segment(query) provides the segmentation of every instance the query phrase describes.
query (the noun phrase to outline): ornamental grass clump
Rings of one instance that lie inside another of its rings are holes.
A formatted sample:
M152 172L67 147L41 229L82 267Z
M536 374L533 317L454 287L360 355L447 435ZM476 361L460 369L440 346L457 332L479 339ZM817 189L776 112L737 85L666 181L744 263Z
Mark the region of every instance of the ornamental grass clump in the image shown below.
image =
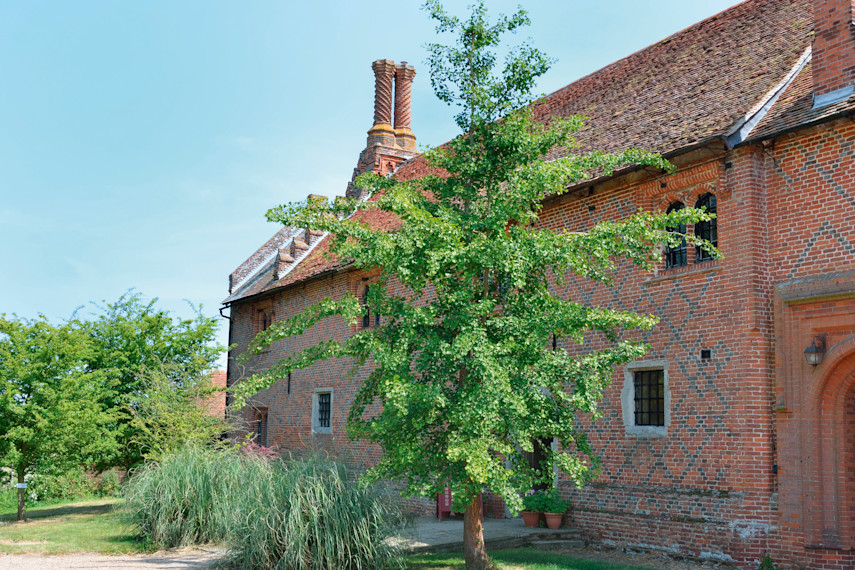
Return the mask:
M401 567L400 555L385 541L403 521L393 495L377 487L360 483L344 465L315 455L306 459L283 461L276 466L270 478L258 482L249 493L241 493L241 503L235 505L233 523L228 532L233 565L243 568L320 569L365 569Z
M132 474L125 488L126 508L130 522L136 525L142 538L151 546L160 549L226 541L229 527L233 516L233 504L240 501L245 489L271 477L271 462L245 454L192 447L188 447L164 458L161 462L149 464Z
M268 454L244 448L221 450L188 447L168 456L158 463L152 463L134 473L125 488L128 516L148 545L160 549L218 542L229 548L230 563L236 568L281 569L382 569L402 566L400 554L386 540L403 522L396 495L379 487L360 483L352 472L342 464L320 456L289 460L271 459Z

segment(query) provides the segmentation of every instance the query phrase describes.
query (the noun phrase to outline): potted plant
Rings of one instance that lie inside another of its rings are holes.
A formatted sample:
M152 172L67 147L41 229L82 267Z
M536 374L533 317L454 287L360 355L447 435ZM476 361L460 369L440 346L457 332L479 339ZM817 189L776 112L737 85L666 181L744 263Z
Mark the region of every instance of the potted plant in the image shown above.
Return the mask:
M542 500L543 510L548 528L555 530L560 528L564 512L569 508L570 503L555 492L548 494L544 494L544 499Z
M530 528L534 528L538 527L540 519L545 507L545 502L548 497L543 491L536 491L532 490L527 492L523 498L524 509L521 513L526 527Z

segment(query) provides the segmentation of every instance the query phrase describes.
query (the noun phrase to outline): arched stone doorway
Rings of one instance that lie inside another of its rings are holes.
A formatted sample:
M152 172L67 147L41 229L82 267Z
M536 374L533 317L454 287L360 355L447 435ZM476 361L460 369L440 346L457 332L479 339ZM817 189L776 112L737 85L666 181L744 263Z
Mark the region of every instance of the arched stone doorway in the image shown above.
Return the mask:
M775 371L774 394L776 462L772 467L770 506L778 515L771 549L781 562L799 567L855 568L855 271L837 274L777 284L775 288L774 315L775 327ZM804 351L818 336L826 338L826 350L821 364L812 367L805 359Z
M855 337L851 337L835 346L827 356L828 361L817 372L823 373L823 380L819 394L815 437L814 441L819 452L819 469L815 472L812 501L819 508L815 509L811 526L814 531L814 542L828 548L855 549Z

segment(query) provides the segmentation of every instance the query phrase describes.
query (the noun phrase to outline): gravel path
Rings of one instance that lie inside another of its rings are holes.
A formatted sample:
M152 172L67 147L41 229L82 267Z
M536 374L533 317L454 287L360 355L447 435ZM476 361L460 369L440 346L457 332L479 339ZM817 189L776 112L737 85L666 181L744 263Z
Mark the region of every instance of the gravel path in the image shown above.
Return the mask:
M173 569L194 569L211 568L220 557L219 553L196 550L182 550L143 555L110 556L87 553L45 556L37 555L5 555L0 552L0 569L31 570L56 570L79 569L96 570L107 569L136 570Z

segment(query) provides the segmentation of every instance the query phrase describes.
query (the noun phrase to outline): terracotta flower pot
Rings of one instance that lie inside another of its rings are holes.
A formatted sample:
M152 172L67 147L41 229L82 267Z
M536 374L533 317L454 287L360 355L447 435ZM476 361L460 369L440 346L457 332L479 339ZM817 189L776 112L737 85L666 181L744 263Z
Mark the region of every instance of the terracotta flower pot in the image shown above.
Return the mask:
M529 511L522 511L521 514L524 521L525 527L532 528L537 528L539 523L541 513Z
M546 523L549 529L555 530L561 527L563 517L563 513L545 513Z

